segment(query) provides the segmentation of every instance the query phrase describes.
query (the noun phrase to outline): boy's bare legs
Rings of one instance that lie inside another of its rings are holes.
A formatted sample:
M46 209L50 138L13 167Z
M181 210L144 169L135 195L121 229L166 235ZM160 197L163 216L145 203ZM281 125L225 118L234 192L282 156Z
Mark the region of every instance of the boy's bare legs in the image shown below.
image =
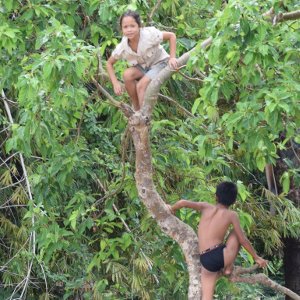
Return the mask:
M151 79L145 75L139 80L136 86L137 93L139 101L139 105L140 109L142 107L144 102L144 98L145 92L148 86L151 81Z
M137 91L137 80L141 79L144 75L140 70L134 67L130 67L124 71L123 77L125 85L126 90L128 93L132 101L133 106L135 111L138 111L140 108Z
M201 269L201 279L202 295L201 300L212 300L213 298L216 281L219 276L219 272L211 272L207 270L202 266Z
M234 230L232 230L227 240L226 245L227 246L223 249L224 259L224 274L226 275L230 275L233 269L233 265L240 248L240 244L238 240L238 238Z

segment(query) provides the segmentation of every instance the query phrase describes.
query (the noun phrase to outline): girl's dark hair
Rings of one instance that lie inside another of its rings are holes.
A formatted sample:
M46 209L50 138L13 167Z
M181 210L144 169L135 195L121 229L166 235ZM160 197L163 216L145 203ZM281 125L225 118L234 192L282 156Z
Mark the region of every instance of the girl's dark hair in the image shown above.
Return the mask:
M121 15L119 25L120 23L120 28L122 28L122 22L124 17L130 17L134 18L134 19L140 28L142 26L140 16L136 11L128 10Z
M232 204L236 201L237 193L237 187L234 183L230 182L223 182L219 184L216 189L216 194L218 202L226 206L230 206Z

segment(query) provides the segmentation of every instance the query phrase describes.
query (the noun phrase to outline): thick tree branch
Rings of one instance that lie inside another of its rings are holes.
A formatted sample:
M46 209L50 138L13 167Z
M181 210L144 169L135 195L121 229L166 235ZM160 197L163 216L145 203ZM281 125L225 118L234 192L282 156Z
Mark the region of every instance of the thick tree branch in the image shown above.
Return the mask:
M154 106L157 100L159 90L161 86L166 80L170 78L173 73L177 71L172 69L168 66L160 72L158 77L151 81L146 91L145 96L144 104L141 110L142 114L146 115L150 117ZM187 52L181 56L178 60L178 66L179 68L184 65L185 65L195 48L193 48L193 49L188 52ZM212 42L212 37L209 37L209 38L202 42L201 47L204 49L209 46Z
M300 19L300 10L295 11L286 13L280 13L276 15L275 12L274 8L272 7L270 10L263 14L263 18L264 17L271 21L273 25L275 25L280 22L292 20Z
M140 198L160 227L162 231L168 235L180 245L185 256L185 260L187 264L190 284L189 287L189 299L200 299L200 269L197 236L190 226L187 225L171 214L168 208L157 192L154 185L153 179L152 160L149 137L149 120L143 117L141 113L137 112L136 114L129 118L130 131L131 131L136 151L136 171L135 176L138 192Z
M236 267L233 272L231 276L229 277L230 281L235 282L242 282L250 284L254 284L258 283L268 287L274 290L284 294L290 297L291 299L300 300L300 296L295 293L289 289L275 282L268 277L264 274L262 273L254 274L247 276L239 276L244 274L248 274L252 272L258 268L258 265L254 265L253 267L248 268L244 268Z

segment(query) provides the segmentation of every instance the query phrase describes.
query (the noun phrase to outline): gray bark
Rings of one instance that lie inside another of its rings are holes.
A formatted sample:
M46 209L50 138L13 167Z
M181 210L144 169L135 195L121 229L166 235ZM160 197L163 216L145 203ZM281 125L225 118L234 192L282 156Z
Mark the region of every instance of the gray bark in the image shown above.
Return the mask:
M148 118L139 113L137 113L128 119L136 152L136 170L135 177L139 196L142 201L152 216L157 222L161 229L165 233L178 243L182 250L186 260L189 276L189 286L188 299L192 300L200 299L201 290L200 279L200 268L197 236L191 227L187 225L171 214L168 208L156 190L153 182L150 144L149 139L149 125Z

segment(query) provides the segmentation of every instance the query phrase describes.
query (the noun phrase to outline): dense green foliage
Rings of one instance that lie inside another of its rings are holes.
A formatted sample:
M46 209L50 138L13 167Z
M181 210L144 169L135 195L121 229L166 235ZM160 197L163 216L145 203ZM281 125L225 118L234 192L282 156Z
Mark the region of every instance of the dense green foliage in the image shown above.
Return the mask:
M15 123L10 125L2 99L0 103L0 148L1 152L0 171L0 260L1 296L20 295L28 269L28 262L33 261L32 277L28 287L27 299L72 299L77 296L83 299L186 299L188 283L187 272L180 249L171 239L163 235L138 199L134 177L134 149L126 129L126 118L99 95L91 81L93 75L107 90L112 91L110 83L98 71L120 39L118 16L128 8L138 9L145 20L157 1L132 1L130 5L121 0L51 1L34 0L28 1L4 0L0 3L0 89L6 94ZM272 260L269 271L280 281L282 237L299 235L300 219L299 212L288 198L291 181L295 187L300 185L299 170L287 159L289 171L281 175L282 191L278 197L268 191L263 171L266 163L275 163L279 151L290 147L291 142L300 143L299 129L300 125L299 40L299 21L284 22L274 26L261 15L275 4L275 12L296 10L297 1L284 1L280 7L276 1L196 1L167 0L162 2L151 21L159 29L176 31L178 56L197 46L186 68L180 71L190 77L201 76L201 81L191 81L177 72L162 89L162 93L171 97L180 105L192 112L193 116L186 115L180 107L161 99L155 109L151 128L154 177L159 192L169 204L183 197L194 200L214 201L214 186L223 179L238 181L239 200L235 207L239 213L243 227L261 254ZM227 293L237 294L240 300L257 293L271 293L258 287L244 288L235 287L222 280L217 290L220 300ZM33 201L29 200L18 152L23 154L33 194ZM193 212L183 209L178 216L195 228L200 217ZM213 44L206 50L199 49L200 43L209 36L213 36ZM33 231L36 235L36 253L34 256L28 237ZM252 261L243 251L237 262L248 266ZM116 67L120 76L126 65L119 63ZM276 210L276 215L270 215L270 202ZM117 99L128 102L128 95ZM123 224L128 224L130 231Z

